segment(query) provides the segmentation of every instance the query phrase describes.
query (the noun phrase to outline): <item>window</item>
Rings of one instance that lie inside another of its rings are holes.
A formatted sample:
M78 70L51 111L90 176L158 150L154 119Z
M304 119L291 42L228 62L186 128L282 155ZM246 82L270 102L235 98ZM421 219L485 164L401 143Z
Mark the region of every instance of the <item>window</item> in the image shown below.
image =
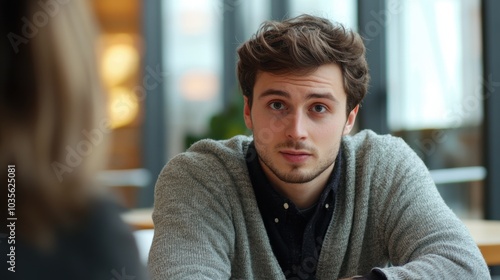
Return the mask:
M388 123L391 133L403 137L424 161L429 168L444 199L457 215L466 218L482 218L482 203L483 181L486 171L482 166L481 129L483 114L481 47L481 33L480 0L388 0L388 5L399 7L387 22L388 68Z
M164 60L164 68L167 73L166 104L169 114L167 118L167 130L169 158L185 150L185 143L186 135L193 134L201 134L205 132L207 125L207 120L216 112L221 109L222 104L221 91L222 61L222 17L229 7L221 5L220 1L212 0L202 1L167 1L164 6L163 17L165 47Z

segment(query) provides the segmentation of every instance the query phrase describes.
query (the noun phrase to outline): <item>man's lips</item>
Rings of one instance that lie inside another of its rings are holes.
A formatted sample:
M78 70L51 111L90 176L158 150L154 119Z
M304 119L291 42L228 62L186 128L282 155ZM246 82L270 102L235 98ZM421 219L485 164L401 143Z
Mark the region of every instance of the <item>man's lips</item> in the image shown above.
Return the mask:
M283 150L279 152L288 162L295 163L300 163L304 162L312 156L313 155L306 151L294 150Z

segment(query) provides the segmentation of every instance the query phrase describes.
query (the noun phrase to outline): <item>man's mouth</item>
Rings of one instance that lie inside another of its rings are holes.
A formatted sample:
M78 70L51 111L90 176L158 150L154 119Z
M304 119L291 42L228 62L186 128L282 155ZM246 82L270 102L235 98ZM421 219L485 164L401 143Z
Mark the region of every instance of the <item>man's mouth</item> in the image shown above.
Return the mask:
M300 150L281 150L280 153L285 159L287 161L293 163L302 163L308 160L312 155L312 154L306 151Z

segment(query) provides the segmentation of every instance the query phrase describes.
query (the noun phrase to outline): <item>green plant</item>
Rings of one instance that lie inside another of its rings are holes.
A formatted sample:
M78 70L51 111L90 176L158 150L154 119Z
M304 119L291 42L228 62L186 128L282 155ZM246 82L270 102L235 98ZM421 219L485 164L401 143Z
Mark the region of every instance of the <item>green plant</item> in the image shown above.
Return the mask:
M216 140L221 140L230 138L237 135L247 135L250 133L246 126L244 122L243 115L243 105L242 98L239 98L237 102L232 103L222 111L212 116L209 123L209 128L207 133L203 135L194 135L190 134L186 135L185 142L186 148L190 146L197 141L203 139L208 138Z

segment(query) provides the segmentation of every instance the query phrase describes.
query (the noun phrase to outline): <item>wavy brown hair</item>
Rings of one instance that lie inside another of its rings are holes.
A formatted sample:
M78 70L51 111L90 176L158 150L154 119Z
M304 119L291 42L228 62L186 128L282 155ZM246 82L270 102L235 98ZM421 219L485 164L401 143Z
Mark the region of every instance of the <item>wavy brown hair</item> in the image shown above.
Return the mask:
M333 63L340 65L344 80L344 86L347 96L347 114L362 101L367 91L369 79L368 66L365 57L365 47L361 37L356 33L340 24L332 24L328 19L309 15L300 15L300 16L279 22L275 21L266 21L252 38L241 45L237 51L239 58L237 65L237 74L240 86L244 96L248 98L249 106L252 106L253 88L259 71L276 74L297 73L305 74L312 71L323 65Z

